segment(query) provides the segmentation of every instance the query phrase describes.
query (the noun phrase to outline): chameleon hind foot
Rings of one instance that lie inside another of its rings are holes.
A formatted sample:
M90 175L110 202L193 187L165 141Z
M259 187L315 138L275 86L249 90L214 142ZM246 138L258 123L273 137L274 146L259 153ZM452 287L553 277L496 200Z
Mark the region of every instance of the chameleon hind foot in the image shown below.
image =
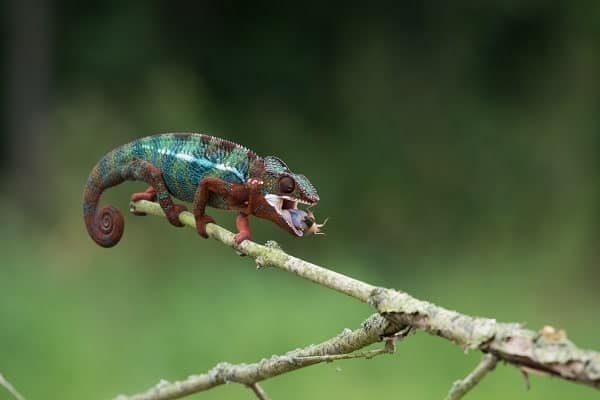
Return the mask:
M150 186L143 192L133 193L131 196L131 201L135 202L136 201L143 200L152 201L156 201L156 193L155 189L151 186Z
M155 189L151 186L150 186L143 192L132 193L131 198L130 198L132 202L140 201L141 200L152 201L152 202L156 201L156 193ZM137 211L134 211L133 214L139 216L143 216L147 215L146 213Z
M185 205L181 204L173 204L171 208L166 212L166 216L169 222L174 226L178 227L182 227L185 225L180 221L179 217L179 214L185 211L187 211L187 207Z
M196 216L195 220L196 222L196 228L199 235L204 238L208 238L208 235L206 231L206 225L209 223L215 223L215 219L210 216L206 214L200 216Z

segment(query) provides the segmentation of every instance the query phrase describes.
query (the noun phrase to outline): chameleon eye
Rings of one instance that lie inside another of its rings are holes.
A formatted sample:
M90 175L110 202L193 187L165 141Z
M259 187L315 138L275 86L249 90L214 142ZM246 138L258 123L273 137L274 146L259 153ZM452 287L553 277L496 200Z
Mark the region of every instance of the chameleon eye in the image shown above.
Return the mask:
M294 190L295 186L295 182L292 178L288 176L283 176L279 181L279 188L280 192L285 193L290 193Z

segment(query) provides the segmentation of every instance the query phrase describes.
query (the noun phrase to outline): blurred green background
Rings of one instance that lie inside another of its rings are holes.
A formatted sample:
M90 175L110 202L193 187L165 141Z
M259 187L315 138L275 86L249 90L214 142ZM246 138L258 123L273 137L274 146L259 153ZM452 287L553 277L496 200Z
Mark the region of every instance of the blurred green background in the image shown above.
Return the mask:
M230 249L154 217L138 218L127 215L125 235L116 249L101 249L88 238L81 219L81 190L91 168L106 151L137 137L163 132L190 131L209 133L242 143L262 155L275 154L312 181L323 199L315 209L318 218L331 217L324 237L294 238L267 221L252 220L256 241L276 240L288 252L370 283L397 288L461 312L523 322L535 330L546 324L566 329L570 338L585 348L600 349L599 292L600 171L600 3L492 1L341 3L208 2L8 0L3 9L3 62L2 97L0 231L0 371L30 399L103 399L144 389L163 379L174 380L207 370L220 361L249 362L329 338L347 327L354 328L373 311L357 301L272 269L257 272L251 260L238 257ZM400 345L395 356L319 365L267 381L263 386L273 399L357 399L395 396L421 399L442 398L454 380L466 374L481 356L420 332ZM518 369L501 365L468 397L472 399L598 398L598 391L556 379L534 377L528 392ZM145 186L129 182L105 193L104 199L126 211L129 195ZM239 385L228 385L192 398L250 399L253 393ZM235 214L212 211L220 224L233 229Z

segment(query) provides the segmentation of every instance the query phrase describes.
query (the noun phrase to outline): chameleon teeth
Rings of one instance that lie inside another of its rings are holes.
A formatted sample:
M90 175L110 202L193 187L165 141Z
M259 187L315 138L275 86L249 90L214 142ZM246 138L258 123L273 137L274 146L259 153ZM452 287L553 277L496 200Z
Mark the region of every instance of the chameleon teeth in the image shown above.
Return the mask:
M297 203L308 205L312 205L313 203L306 201L305 201L301 199L295 198L288 196L277 196L280 198L296 202Z

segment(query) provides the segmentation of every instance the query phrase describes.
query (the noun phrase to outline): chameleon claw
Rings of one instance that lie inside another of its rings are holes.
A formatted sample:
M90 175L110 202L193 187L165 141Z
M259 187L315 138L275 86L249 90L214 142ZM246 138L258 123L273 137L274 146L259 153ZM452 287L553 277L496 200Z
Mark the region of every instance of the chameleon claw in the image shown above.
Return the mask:
M156 192L154 188L150 187L143 192L133 193L131 196L131 201L135 202L138 201L142 200L151 201L156 201Z
M251 240L251 236L250 232L243 231L234 235L234 240L238 245L242 243L245 240Z
M156 201L156 194L155 189L151 186L148 188L143 192L133 193L131 196L130 201L132 202L136 202L141 200L152 201L152 202ZM131 209L133 210L130 210L134 215L139 216L143 216L148 215L144 212L135 211L135 209Z
M199 235L204 238L208 238L208 235L206 231L206 225L209 223L215 223L215 219L210 216L205 214L201 216L196 218L196 228Z
M245 240L251 240L251 232L250 228L248 215L244 214L245 213L240 213L236 219L236 225L238 232L234 237L234 241L239 245Z
M179 216L182 212L187 211L187 207L185 205L179 204L174 204L167 214L167 218L172 225L178 227L182 227L185 225L180 221Z

